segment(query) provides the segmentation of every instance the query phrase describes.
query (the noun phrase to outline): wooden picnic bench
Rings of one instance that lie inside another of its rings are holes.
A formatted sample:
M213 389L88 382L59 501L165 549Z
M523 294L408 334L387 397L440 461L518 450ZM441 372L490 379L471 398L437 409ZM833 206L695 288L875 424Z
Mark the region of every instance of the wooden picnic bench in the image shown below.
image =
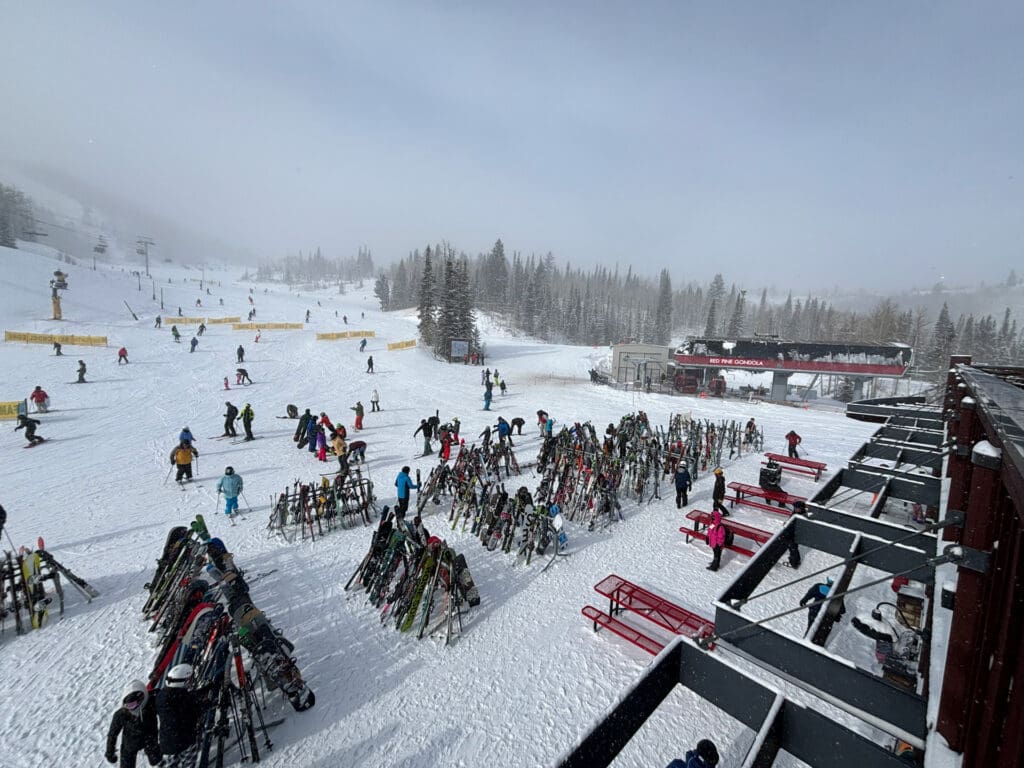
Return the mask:
M726 497L732 507L737 503L788 516L792 514L792 510L786 509L783 505L792 505L798 501L806 501L806 497L797 496L780 490L765 489L758 486L736 482L730 482L727 487L736 493L736 497ZM751 496L765 499L766 503L750 500ZM774 502L780 506L772 506L770 502Z
M646 635L638 629L618 620L616 615L629 611L672 633L689 637L701 637L710 635L714 628L713 622L612 573L595 586L595 591L609 599L609 608L607 613L589 605L583 607L582 614L593 622L595 632L603 627L648 652L656 655L664 647L665 643Z
M723 518L723 525L734 534L736 539L743 538L754 542L759 545L766 543L773 534L764 530L728 519ZM694 509L687 513L686 518L693 521L693 528L679 527L680 532L684 533L688 542L691 537L706 541L707 533L703 530L709 526L712 520L711 513ZM747 556L753 556L754 550L740 546L734 542L734 544L726 548Z
M827 467L826 463L770 452L764 454L768 461L762 461L762 465L771 462L779 464L783 470L806 475L814 477L815 481L820 480L823 472L827 471Z

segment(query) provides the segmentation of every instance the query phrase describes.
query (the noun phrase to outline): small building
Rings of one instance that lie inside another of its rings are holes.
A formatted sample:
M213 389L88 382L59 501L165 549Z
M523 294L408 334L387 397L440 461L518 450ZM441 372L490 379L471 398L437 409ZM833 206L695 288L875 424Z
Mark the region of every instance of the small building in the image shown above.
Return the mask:
M631 343L612 345L612 375L616 383L623 384L631 382L647 382L648 376L653 383L660 383L662 375L666 373L671 351L670 347L662 345Z

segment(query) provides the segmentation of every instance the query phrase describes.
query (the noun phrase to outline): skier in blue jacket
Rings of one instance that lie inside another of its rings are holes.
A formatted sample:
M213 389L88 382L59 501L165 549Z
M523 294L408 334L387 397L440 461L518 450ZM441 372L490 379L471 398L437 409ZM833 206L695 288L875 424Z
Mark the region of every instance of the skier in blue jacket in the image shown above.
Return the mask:
M397 518L404 518L409 505L411 489L419 490L420 485L413 482L409 474L410 470L410 466L403 466L395 481L398 502L395 513Z
M720 758L716 746L709 740L703 739L699 741L695 750L687 751L685 759L677 759L672 761L666 768L715 768L719 763Z
M219 496L223 491L226 500L225 509L225 514L230 515L238 509L238 497L243 489L243 480L241 476L234 473L233 467L229 466L225 468L225 474L218 482L216 487Z

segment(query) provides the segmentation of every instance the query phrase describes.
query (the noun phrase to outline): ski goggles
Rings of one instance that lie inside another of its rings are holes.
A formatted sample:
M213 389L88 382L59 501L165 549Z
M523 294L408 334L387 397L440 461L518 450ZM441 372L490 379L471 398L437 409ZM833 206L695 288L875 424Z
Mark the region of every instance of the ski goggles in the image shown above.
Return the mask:
M123 706L129 710L135 710L141 706L145 699L145 694L142 692L136 692L128 695L123 701Z

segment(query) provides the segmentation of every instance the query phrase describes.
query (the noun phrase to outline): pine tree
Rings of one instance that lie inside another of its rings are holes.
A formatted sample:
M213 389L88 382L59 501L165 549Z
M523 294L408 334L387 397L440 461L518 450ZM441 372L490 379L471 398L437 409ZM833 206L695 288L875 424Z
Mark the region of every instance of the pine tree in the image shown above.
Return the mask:
M658 294L654 316L653 331L653 340L655 344L668 345L671 339L672 321L672 305L673 301L671 280L667 269L663 269L660 274Z
M436 302L435 293L436 287L434 282L431 258L431 250L429 246L425 250L422 275L420 283L418 301L419 334L424 343L430 347L434 346L436 327Z
M956 331L950 316L947 303L943 302L942 308L934 326L928 356L929 364L943 371L947 368L956 338Z
M742 335L744 326L745 300L746 290L740 290L735 301L734 308L728 324L727 335L729 338L734 340L738 338Z
M704 333L704 336L709 338L717 336L717 319L716 315L717 309L717 300L713 299L710 304L707 315Z
M390 296L390 289L387 276L382 271L375 282L374 294L379 300L381 309L385 311L389 308Z

